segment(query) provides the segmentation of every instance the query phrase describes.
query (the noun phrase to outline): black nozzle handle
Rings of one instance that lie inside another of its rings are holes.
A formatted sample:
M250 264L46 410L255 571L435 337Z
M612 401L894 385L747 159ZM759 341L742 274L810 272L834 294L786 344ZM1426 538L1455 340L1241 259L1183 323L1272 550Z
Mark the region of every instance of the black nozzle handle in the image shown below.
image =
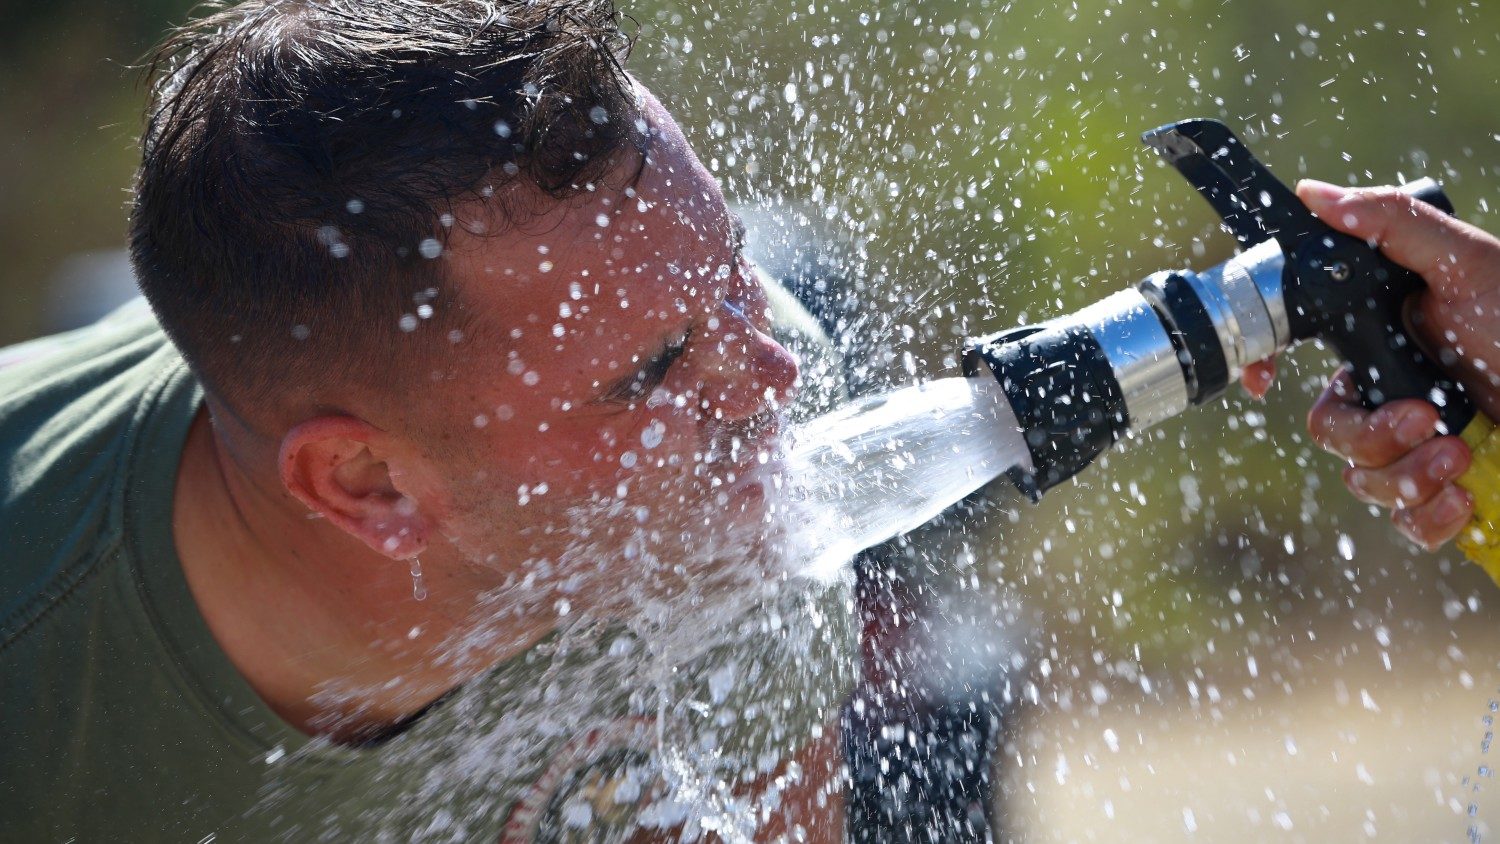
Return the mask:
M1397 399L1422 398L1435 404L1448 431L1457 435L1474 416L1475 408L1459 383L1421 349L1405 323L1405 309L1409 298L1426 286L1421 276L1397 264L1362 239L1331 231L1310 236L1298 244L1286 269L1286 301L1293 338L1323 337L1347 361L1365 407L1372 408ZM1400 189L1451 214L1453 207L1440 186L1428 178L1404 186Z
M1287 186L1274 176L1224 123L1210 118L1182 120L1144 133L1142 140L1184 176L1218 213L1227 229L1246 247L1274 238L1287 250L1300 239L1324 227Z

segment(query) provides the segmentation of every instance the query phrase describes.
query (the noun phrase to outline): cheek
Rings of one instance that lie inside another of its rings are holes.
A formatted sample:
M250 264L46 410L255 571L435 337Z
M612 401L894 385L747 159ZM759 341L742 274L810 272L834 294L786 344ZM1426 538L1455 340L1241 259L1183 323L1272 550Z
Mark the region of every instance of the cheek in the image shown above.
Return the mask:
M589 471L590 455L598 450L584 432L555 426L544 432L537 432L533 426L516 423L493 423L486 427L482 441L467 460L455 464L454 470L468 479L467 487L504 501L534 503L542 496L553 498L576 495Z
M696 455L701 449L701 428L693 412L668 405L634 412L621 424L599 432L596 451L604 458L601 463L621 470L622 479L679 474L692 466Z

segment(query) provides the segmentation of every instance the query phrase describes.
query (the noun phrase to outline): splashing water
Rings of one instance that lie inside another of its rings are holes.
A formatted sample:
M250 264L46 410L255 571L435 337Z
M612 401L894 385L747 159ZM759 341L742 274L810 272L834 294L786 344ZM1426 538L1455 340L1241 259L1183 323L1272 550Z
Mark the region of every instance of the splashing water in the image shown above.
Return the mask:
M840 411L814 420L797 430L785 470L787 481L789 545L806 564L800 573L821 580L831 579L856 552L921 526L958 501L1015 466L1029 468L1029 454L1005 394L991 377L950 377L860 400Z

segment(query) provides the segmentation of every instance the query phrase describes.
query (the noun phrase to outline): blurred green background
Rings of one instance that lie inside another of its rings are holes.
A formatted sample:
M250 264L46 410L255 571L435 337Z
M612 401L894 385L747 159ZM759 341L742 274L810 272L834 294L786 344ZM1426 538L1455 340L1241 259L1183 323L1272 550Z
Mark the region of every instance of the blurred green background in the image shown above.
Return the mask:
M800 209L810 218L770 237L836 242L844 275L866 305L856 325L877 376L894 382L954 372L962 338L1071 311L1160 268L1206 267L1229 256L1233 245L1192 190L1137 143L1141 131L1188 115L1224 118L1280 176L1372 185L1429 174L1443 181L1464 218L1499 229L1500 7L1482 0L1056 0L703 4L664 1L623 4L639 32L631 67L675 112L702 157L741 204ZM1455 553L1419 554L1342 491L1336 462L1308 446L1301 420L1332 364L1325 352L1308 347L1291 356L1277 391L1262 405L1232 392L1220 405L1162 425L970 548L997 600L1016 608L1015 639L1032 660L1039 714L1010 793L1058 837L1092 837L1132 801L1128 776L1107 777L1109 752L1078 747L1112 717L1145 719L1162 733L1154 745L1138 730L1132 760L1179 750L1164 724L1189 724L1208 761L1288 742L1331 682L1364 718L1305 728L1355 736L1338 755L1438 746L1411 813L1368 785L1353 761L1331 774L1280 750L1264 764L1220 810L1160 804L1136 829L1140 835L1252 839L1319 828L1341 840L1405 829L1422 838L1462 838L1471 800L1482 825L1487 805L1473 794L1487 697L1496 693L1494 587ZM189 14L184 1L75 0L0 9L0 342L41 334L80 295L64 285L83 255L120 249L144 90L131 66L165 27ZM1256 801L1304 773L1354 808L1315 801L1300 820ZM1089 812L1048 811L1047 784L1078 798L1062 768L1091 771L1118 799L1083 790ZM1356 690L1370 675L1386 678L1398 700L1370 709ZM1419 775L1396 766L1385 786ZM1446 706L1457 715L1423 719Z

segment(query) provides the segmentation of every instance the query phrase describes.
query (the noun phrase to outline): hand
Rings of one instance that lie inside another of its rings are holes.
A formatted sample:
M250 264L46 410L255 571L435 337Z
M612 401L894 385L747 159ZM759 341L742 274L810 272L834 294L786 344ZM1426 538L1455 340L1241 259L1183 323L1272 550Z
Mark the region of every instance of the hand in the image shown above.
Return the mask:
M1500 419L1500 239L1391 188L1346 189L1306 180L1297 186L1298 195L1314 213L1334 228L1374 242L1388 257L1420 274L1429 286L1416 299L1409 316L1420 344L1466 385L1477 406L1492 419ZM1403 534L1432 550L1456 536L1473 516L1472 497L1452 482L1469 466L1469 449L1455 436L1437 436L1437 409L1422 400L1393 401L1371 412L1361 406L1349 374L1341 370L1312 409L1307 426L1318 444L1351 462L1343 481L1360 500L1394 509L1392 520ZM1252 396L1264 396L1275 376L1273 360L1247 366L1241 381Z

